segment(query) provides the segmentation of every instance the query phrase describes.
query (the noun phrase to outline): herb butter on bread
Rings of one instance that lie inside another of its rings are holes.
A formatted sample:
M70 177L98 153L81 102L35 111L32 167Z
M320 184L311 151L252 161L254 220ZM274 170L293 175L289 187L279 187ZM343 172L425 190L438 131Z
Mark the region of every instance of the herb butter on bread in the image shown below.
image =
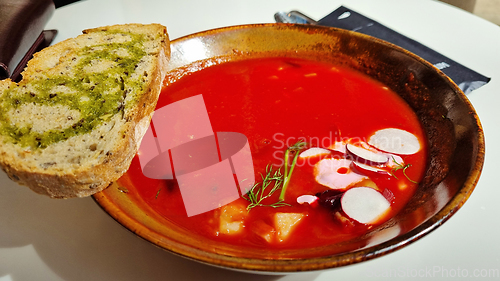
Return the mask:
M22 74L23 79L17 84L8 79L0 81L0 166L12 180L29 187L35 192L57 198L86 197L103 190L126 172L148 127L161 90L170 52L168 35L164 26L157 24L124 24L85 30L83 35L60 42L37 53Z

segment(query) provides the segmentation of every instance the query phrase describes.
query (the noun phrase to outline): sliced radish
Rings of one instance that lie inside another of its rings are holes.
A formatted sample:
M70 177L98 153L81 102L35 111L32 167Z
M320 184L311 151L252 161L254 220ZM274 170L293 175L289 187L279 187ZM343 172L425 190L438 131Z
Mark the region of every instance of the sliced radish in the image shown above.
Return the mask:
M368 143L373 146L383 151L396 154L408 155L413 154L417 152L421 149L420 143L417 137L413 134L407 131L395 128L386 128L388 129L383 129L376 132L368 139Z
M332 189L340 190L344 190L356 183L368 178L367 176L359 174L353 171L350 167L352 161L347 159L343 159L327 158L328 159L323 159L316 163L314 167L314 172L316 181L320 184L328 187Z
M331 153L331 151L327 149L316 147L312 147L300 153L299 157L302 158L318 156L322 155L326 155Z
M344 141L338 141L328 147L329 149L343 153L347 153L346 150L346 142Z
M356 145L349 143L346 146L348 154L352 156L356 162L371 165L381 165L386 163L390 159L387 155L376 151L370 150L366 144L360 143ZM360 146L363 145L364 147Z
M317 202L319 198L317 196L311 195L302 195L297 198L297 202L300 204L302 204L309 203L307 204L311 205Z
M389 155L389 160L386 164L387 167L392 168L398 167L402 165L405 166L404 161L402 157L397 155Z
M390 172L380 168L368 165L354 161L352 163L355 169L362 173L370 175L371 174L386 175L390 175Z
M349 217L361 223L366 224L374 223L390 209L390 203L380 192L368 187L353 187L345 192L341 199L341 206L344 213Z

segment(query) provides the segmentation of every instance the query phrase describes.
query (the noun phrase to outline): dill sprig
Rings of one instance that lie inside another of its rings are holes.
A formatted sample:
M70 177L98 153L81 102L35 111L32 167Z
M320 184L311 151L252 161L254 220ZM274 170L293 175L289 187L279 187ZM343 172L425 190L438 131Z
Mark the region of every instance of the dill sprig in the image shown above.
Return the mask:
M266 206L275 208L283 206L290 206L281 200L277 202L270 204L264 205L262 201L272 196L277 190L281 189L284 179L281 169L273 170L272 165L267 165L265 176L261 173L262 182L254 184L247 194L243 197L251 203L247 207L247 211L249 211L253 208L259 206ZM267 192L269 185L272 185L272 188Z
M306 143L302 141L299 141L295 144L287 148L284 159L284 175L281 171L281 168L274 170L271 165L267 165L265 175L261 174L262 181L255 184L243 198L249 201L250 203L247 207L248 211L257 206L266 206L275 208L285 206L290 206L290 204L284 202L284 199L287 187L296 164L299 153L299 151L305 147ZM281 192L278 201L270 204L263 204L263 200L272 196L277 191L281 189ZM295 153L291 164L289 163L289 159L293 153Z
M394 178L398 179L398 177L393 173L398 170L402 170L403 174L409 181L413 183L418 184L418 182L414 181L411 179L409 177L406 173L406 171L410 166L411 168L411 164L409 164L403 165L406 163L399 163L394 159L396 158L392 157L393 161L396 165L397 166L393 168L390 173Z
M285 198L285 193L291 178L291 176L295 167L297 159L299 155L299 151L305 147L306 146L306 142L302 141L298 141L297 143L287 149L285 153L285 157L284 162L285 172L284 176L283 185L279 199L282 202ZM289 158L291 153L295 153L294 157L290 166L289 165Z

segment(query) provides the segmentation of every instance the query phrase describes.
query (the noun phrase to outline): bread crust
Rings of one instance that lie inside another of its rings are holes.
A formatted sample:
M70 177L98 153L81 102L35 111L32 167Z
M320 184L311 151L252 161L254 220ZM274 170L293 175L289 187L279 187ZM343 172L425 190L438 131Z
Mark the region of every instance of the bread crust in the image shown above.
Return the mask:
M170 52L168 35L164 26L156 24L148 25L132 24L108 26L85 30L83 34L91 34L95 32L113 30L124 30L128 32L148 32L160 33L161 45L155 59L153 69L147 76L143 93L139 97L132 106L128 107L122 118L126 120L119 130L121 137L113 144L113 149L107 152L97 163L83 164L75 168L67 169L45 168L28 163L22 159L23 152L21 147L16 151L12 151L12 145L0 144L0 165L10 178L20 184L27 186L35 192L57 198L86 197L101 191L122 176L128 169L133 158L148 127L161 90ZM60 52L66 48L72 47L73 39L68 39L39 52L23 73L23 80L38 79L43 67L39 67L39 63L45 61L54 52ZM16 84L8 80L0 81L0 91Z

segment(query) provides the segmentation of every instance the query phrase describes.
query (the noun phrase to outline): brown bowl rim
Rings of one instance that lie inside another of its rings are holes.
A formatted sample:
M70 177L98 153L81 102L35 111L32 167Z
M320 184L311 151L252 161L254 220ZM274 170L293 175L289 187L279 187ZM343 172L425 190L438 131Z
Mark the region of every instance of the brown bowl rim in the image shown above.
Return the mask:
M92 196L94 201L117 222L141 238L171 253L199 262L228 269L258 273L284 273L319 270L339 267L373 259L391 253L408 245L431 233L448 220L458 211L469 198L478 182L483 167L485 155L485 144L484 133L478 115L469 100L458 86L440 70L420 57L398 46L380 39L367 35L337 28L329 27L294 24L272 23L264 24L250 24L230 26L211 29L180 37L171 41L174 43L196 37L240 29L253 28L280 27L286 26L299 28L330 29L336 32L343 32L385 45L406 55L431 68L449 84L458 95L460 99L470 110L471 116L475 119L478 129L477 150L476 159L470 173L462 187L458 191L444 207L426 221L403 235L393 238L383 243L359 250L335 255L312 258L284 259L285 260L247 258L237 257L205 252L198 249L188 247L175 242L171 245L166 245L161 242L162 236L150 230L124 213L111 202L102 191Z

